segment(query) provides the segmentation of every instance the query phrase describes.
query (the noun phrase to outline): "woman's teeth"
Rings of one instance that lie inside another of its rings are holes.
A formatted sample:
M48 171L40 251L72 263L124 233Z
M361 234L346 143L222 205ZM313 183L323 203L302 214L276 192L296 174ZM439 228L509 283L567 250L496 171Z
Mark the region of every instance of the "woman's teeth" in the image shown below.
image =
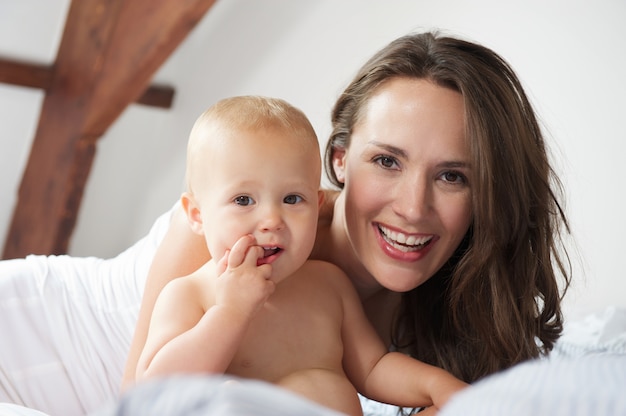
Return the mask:
M396 232L379 225L378 227L385 241L397 249L404 252L418 251L428 244L432 240L432 236L417 236L411 235L407 236L405 233Z

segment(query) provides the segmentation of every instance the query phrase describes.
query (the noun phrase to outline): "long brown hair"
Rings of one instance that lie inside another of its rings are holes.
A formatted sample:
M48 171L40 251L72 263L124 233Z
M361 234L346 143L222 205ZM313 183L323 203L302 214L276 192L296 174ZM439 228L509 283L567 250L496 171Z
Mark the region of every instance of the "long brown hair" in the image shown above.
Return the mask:
M341 188L333 169L332 158L336 149L348 149L353 128L360 118L369 99L382 84L395 77L422 78L459 92L463 96L465 108L466 136L470 142L472 170L471 178L473 221L463 241L446 264L426 282L403 295L393 330L393 341L397 347L419 359L442 367L469 382L527 359L537 357L550 351L562 331L563 320L560 303L570 281L571 265L561 239L561 230L569 231L567 219L559 201L562 195L562 185L550 165L543 136L533 109L516 74L500 56L488 48L468 41L428 32L409 35L396 39L378 52L365 64L339 98L332 112L332 132L326 148L326 172L332 183Z

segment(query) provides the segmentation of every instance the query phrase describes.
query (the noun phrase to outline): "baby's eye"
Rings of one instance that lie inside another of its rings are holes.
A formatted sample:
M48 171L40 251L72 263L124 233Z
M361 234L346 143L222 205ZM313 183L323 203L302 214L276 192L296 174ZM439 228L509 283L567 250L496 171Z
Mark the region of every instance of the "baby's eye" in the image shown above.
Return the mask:
M391 169L396 168L398 164L396 158L384 155L381 155L377 156L373 159L375 163L386 169Z
M284 198L284 202L287 204L295 204L302 201L303 199L301 196L297 195L289 195Z
M246 206L251 205L255 202L254 201L251 197L247 196L239 196L234 199L234 203L241 206Z

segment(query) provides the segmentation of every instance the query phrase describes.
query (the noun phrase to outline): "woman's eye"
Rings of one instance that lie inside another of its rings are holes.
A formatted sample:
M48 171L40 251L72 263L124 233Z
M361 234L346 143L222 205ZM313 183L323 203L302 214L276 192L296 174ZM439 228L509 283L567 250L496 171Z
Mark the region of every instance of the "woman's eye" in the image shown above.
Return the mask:
M381 155L382 156L377 156L374 160L375 162L381 166L386 169L391 169L397 166L397 162L395 158L387 156Z
M284 202L287 204L295 204L302 201L304 199L300 196L296 195L289 195L284 198Z
M247 196L239 196L234 199L235 204L242 206L246 206L250 205L254 203L254 201L251 197Z
M444 172L441 176L442 179L446 182L456 184L462 184L466 183L466 181L465 176L459 173L451 171L447 172Z

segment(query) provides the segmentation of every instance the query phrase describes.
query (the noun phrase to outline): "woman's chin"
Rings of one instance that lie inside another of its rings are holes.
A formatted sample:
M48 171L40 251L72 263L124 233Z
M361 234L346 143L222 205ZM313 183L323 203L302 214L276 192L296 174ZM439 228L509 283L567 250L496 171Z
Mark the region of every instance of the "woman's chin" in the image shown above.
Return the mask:
M377 280L380 285L388 290L396 292L406 292L412 290L426 281L429 275L425 277L421 274L415 271L407 270L403 268L398 268L388 267L383 270L379 270L379 273L375 274Z

